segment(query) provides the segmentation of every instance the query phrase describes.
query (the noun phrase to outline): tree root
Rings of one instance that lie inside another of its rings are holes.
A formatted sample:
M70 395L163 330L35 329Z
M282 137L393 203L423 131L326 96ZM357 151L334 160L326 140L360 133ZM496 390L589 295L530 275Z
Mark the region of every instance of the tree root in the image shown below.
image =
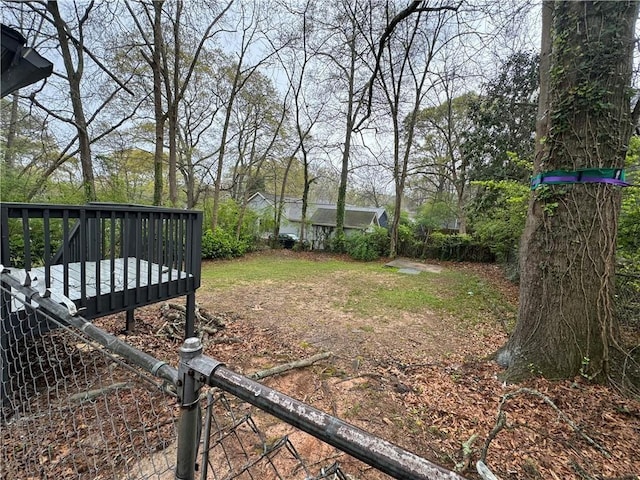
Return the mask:
M498 414L495 426L488 435L481 453L480 461L484 464L486 461L487 452L490 444L497 435L506 425L506 414L503 410L505 403L516 396L522 394L528 394L540 398L556 412L560 418L571 427L576 434L582 438L589 444L595 448L607 458L610 458L610 453L601 445L585 433L562 411L558 407L549 397L536 390L525 388L521 388L512 392L503 395L498 408Z

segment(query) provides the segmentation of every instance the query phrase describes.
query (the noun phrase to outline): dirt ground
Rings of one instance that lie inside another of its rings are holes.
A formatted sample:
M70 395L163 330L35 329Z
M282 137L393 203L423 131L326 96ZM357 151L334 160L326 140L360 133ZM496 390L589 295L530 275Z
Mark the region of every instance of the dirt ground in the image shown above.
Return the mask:
M196 298L200 307L226 323L217 333L204 336L206 354L224 362L228 367L245 375L328 351L333 355L309 367L262 379L263 383L450 469L455 469L470 479L478 479L475 464L482 457L500 479L526 479L637 480L640 472L640 402L609 387L590 384L582 379L552 382L537 377L521 385L504 385L498 378L501 369L489 358L506 340L505 319L492 317L469 326L448 314L427 310L390 317L383 314L365 317L343 307L347 300L344 285L357 285L361 273L348 269L327 275L319 275L294 284L268 280L222 289L201 289ZM253 408L252 414L268 439L277 439L286 434L309 466L328 465L336 460L353 479L384 479L385 475ZM176 363L180 337L161 334L166 325L158 305L138 310L136 333L121 337L133 345ZM500 268L494 265L438 263L441 269L460 269L483 278L498 289L509 304L517 305L517 287L504 279ZM122 329L124 318L115 316L95 322L113 333ZM299 256L321 262L331 257L276 250L262 255ZM392 282L395 277L391 274L379 276L379 282Z
M332 357L315 365L262 380L265 384L447 467L456 468L469 478L479 478L474 468L489 437L495 435L486 452L486 464L502 479L637 479L640 469L640 403L610 388L589 384L580 379L558 382L534 379L522 385L503 385L497 378L500 368L488 358L508 338L500 319L492 319L471 329L460 327L455 318L430 311L398 316L363 319L338 307L344 304L344 286L359 281L357 272L346 271L311 279L296 285L266 281L197 297L200 305L228 320L220 336L238 339L242 343L210 344L205 353L226 362L229 367L246 374L330 350ZM297 431L290 436L301 454L311 459L336 458L354 478L388 478ZM504 280L497 265L439 264L444 268L460 268L489 280L515 305L517 301L517 287ZM268 434L276 436L293 430L267 418ZM501 399L507 423L494 434ZM474 438L466 456L462 445ZM509 392L514 397L503 400Z

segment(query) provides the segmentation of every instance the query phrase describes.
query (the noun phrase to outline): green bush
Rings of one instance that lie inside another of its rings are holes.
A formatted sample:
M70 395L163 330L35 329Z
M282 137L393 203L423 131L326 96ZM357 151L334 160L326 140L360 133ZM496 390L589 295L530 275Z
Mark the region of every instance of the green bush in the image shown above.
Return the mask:
M369 242L374 246L380 256L388 256L390 248L390 239L389 232L386 228L382 227L374 227L373 231L366 234L369 238Z
M375 227L373 231L369 232L360 232L349 236L345 238L345 248L348 255L357 260L364 261L372 261L384 256L388 256L389 252L390 240L388 230L381 227Z
M629 148L626 159L627 177L627 181L635 185L635 188L625 188L622 192L622 200L618 226L618 248L617 253L620 258L630 258L637 255L640 250L640 190L637 186L640 182L640 137L633 136L630 141Z
M344 233L341 235L337 235L333 236L329 239L328 246L327 245L329 251L335 253L347 253L347 239Z
M483 189L473 206L472 225L476 237L483 245L487 246L501 263L508 263L517 260L517 254L514 260L514 251L517 251L520 238L524 229L530 192L528 185L510 180L491 181L472 182Z
M421 256L423 242L419 238L419 232L416 232L414 226L407 224L400 224L398 227L398 242L396 250L398 255L406 256L412 258L417 258Z
M226 234L209 232L211 238L216 238L216 244L220 246L223 256L204 256L205 248L203 243L203 258L229 258L242 255L256 249L259 241L259 217L252 209L246 208L243 213L240 206L231 198L220 203L216 230L220 230ZM205 212L204 225L209 225L209 231L211 230L211 211L205 207ZM207 231L203 235L203 241L204 243ZM241 224L238 233L238 225L241 221ZM234 252L231 254L227 253L230 251ZM241 250L243 253L236 253ZM208 239L205 241L212 241Z
M202 257L205 259L227 259L242 256L248 251L248 246L245 242L237 240L233 235L218 227L214 232L210 229L206 230L202 238Z
M447 242L447 238L451 236L440 232L433 232L429 237L427 242L430 247L438 249L442 248Z
M428 258L435 258L441 260L461 261L484 262L490 262L495 261L495 257L487 246L484 245L468 234L446 234L439 232L433 232L428 239L424 254Z
M367 233L357 233L346 238L345 247L346 245L346 253L354 259L362 261L372 261L380 258L379 247L377 244L377 239L375 235Z
M307 252L312 250L312 246L310 242L307 239L303 240L296 241L293 247L293 250L297 252Z

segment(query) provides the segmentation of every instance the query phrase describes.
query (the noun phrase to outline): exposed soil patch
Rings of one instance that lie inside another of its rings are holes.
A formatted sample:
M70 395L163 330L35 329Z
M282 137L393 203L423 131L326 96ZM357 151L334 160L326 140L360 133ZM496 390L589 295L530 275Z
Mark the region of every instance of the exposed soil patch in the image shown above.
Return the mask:
M310 367L263 379L263 383L449 468L459 468L467 478L479 479L474 466L497 421L499 404L504 395L524 387L537 390L545 398L521 392L501 406L507 422L490 443L485 461L501 479L637 479L640 471L640 403L609 388L586 383L580 379L558 382L535 379L517 387L504 385L497 379L500 369L488 357L507 340L504 320L497 314L472 324L441 311L423 310L390 315L383 309L372 315L363 315L356 302L372 302L376 299L348 297L346 286L358 285L366 274L348 269L315 276L297 283L268 280L219 289L200 289L197 304L224 321L227 326L213 335L204 334L205 353L226 363L228 367L245 374L330 351L333 356ZM252 413L268 440L286 435L309 465L327 465L337 460L354 479L379 479L388 477L252 407ZM135 334L126 336L128 342L176 364L180 338L164 335L159 305L137 311L138 325ZM458 268L493 285L512 306L517 304L517 287L505 280L498 266L457 263L435 262L444 271ZM260 254L322 262L336 257L277 250ZM114 316L96 322L108 331L117 332L125 326L123 316ZM394 283L399 275L391 270L375 277L381 288ZM470 456L465 457L461 446L475 435ZM251 261L251 256L228 263ZM559 411L577 427L572 428ZM215 265L223 270L227 261Z
M223 334L244 339L242 345L212 345L206 352L225 361L230 367L246 373L330 350L335 356L315 366L264 380L268 385L448 467L459 466L469 478L478 478L473 465L496 421L500 397L520 387L503 385L496 379L500 369L487 358L508 338L500 319L493 319L479 325L465 326L449 315L431 311L366 317L346 309L345 286L358 283L358 272L345 271L293 284L266 281L199 296L199 303L214 311L232 318ZM499 432L488 448L486 462L502 478L636 478L640 469L640 404L608 388L588 384L580 380L555 382L538 379L522 385L542 392L601 448L590 444L541 399L522 393L505 403L507 427ZM517 287L504 279L498 266L437 262L442 269L461 269L490 281L514 306L517 301ZM294 434L304 439L296 448L307 458L335 455L359 478L387 478L343 457L301 433ZM463 457L461 444L477 435L469 463ZM268 434L275 435L292 429L273 421ZM293 251L273 254L296 255ZM379 281L394 281L392 276Z

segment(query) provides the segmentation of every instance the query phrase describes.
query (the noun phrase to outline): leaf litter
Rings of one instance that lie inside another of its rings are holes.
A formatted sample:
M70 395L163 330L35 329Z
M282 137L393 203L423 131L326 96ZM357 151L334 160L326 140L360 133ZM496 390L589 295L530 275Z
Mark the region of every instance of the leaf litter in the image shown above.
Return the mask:
M536 377L519 385L503 385L498 379L500 369L489 356L508 339L503 320L486 314L481 324L463 327L448 313L426 311L389 317L382 314L373 322L343 308L346 303L344 285L358 283L357 272L348 271L314 277L299 285L267 281L235 286L212 293L200 291L197 299L199 307L225 325L202 335L206 353L244 375L330 350L333 356L312 366L263 379L267 385L451 469L456 468L467 478L480 479L473 466L486 448L486 463L500 479L639 479L640 466L640 401L622 395L614 388L588 383L581 378L555 382ZM137 347L177 366L181 337L167 333L161 304L136 310L136 331L127 335L123 334L124 314L98 319L95 323ZM313 465L329 459L339 462L355 479L382 479L388 477L297 430L251 408L254 416L260 421L268 438L288 434L297 451ZM446 269L459 269L485 279L512 307L517 304L517 287L505 280L497 265L435 263ZM518 394L502 403L503 423L499 429L499 409L504 396L523 388L535 390L542 396ZM323 257L284 251L272 255L299 256L321 262ZM53 478L65 478L64 470L49 470ZM175 407L162 417L170 421L176 412ZM125 388L120 396L134 394Z

